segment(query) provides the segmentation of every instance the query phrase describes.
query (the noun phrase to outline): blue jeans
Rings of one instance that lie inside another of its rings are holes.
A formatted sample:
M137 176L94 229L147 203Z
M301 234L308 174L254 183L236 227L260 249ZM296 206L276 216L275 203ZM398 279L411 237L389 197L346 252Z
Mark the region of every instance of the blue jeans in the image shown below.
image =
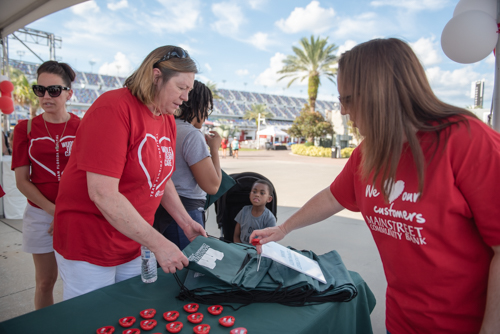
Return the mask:
M174 220L172 220L163 234L166 238L178 246L182 250L190 243L189 239L185 235L182 229ZM204 212L203 208L199 208L191 211L187 211L191 218L200 224L204 229L205 225L204 216Z

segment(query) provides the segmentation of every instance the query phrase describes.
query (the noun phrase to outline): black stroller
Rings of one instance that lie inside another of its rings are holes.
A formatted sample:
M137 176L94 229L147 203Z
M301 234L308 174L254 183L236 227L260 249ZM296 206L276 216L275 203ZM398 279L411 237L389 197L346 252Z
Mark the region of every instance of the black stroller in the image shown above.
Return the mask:
M270 180L260 174L252 172L241 172L243 173L229 174L237 183L231 188L215 202L216 220L221 233L220 238L225 241L229 242L233 242L234 231L236 222L234 220L239 211L246 205L251 205L249 196L252 186L257 179L262 179L272 183ZM277 199L276 190L274 189L272 194L273 198L271 202L267 203L266 207L272 212L275 217L277 216Z

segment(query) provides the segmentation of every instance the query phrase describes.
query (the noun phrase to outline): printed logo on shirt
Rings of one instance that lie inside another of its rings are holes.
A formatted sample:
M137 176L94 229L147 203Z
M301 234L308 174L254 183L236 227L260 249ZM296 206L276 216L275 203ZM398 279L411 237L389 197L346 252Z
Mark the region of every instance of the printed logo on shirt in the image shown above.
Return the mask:
M28 152L31 162L39 166L50 174L57 178L59 182L62 174L62 168L60 162L59 154L59 150L56 150L55 147L56 139L61 145L61 147L65 148L65 155L67 158L70 154L73 141L75 136L66 136L60 139L57 135L55 140L49 137L40 137L31 139L29 147ZM40 152L50 152L52 149L54 153L53 157L55 158L52 160L47 160L44 153L44 157L39 157ZM44 159L44 163L40 162Z
M174 152L172 148L173 147L167 147L163 146L162 149L162 150L165 155L165 160L164 165L167 166L173 166L174 156Z
M165 182L169 178L173 171L173 152L170 138L164 137L159 138L158 134L154 135L147 133L141 142L138 149L138 155L139 163L146 177L150 190L150 197L161 197L164 193ZM158 164L155 166L146 166L143 160L143 152L146 146L147 145L154 145L158 156ZM172 151L170 158L170 165L167 166L169 151ZM164 169L166 173L165 177L161 176L165 174Z
M66 141L68 142L63 142L61 143L62 147L66 149L66 150L64 154L67 158L68 157L71 155L71 151L73 143L73 141Z
M382 206L374 205L373 210L374 216L366 215L365 218L371 230L393 237L398 240L405 240L420 245L426 245L426 241L423 233L424 228L414 224L423 224L427 221L422 214L417 212L410 212L398 209L395 201L416 203L421 193L415 193L405 192L405 182L401 180L394 182L389 192L389 204ZM380 196L381 193L373 185L366 185L365 198L374 198Z

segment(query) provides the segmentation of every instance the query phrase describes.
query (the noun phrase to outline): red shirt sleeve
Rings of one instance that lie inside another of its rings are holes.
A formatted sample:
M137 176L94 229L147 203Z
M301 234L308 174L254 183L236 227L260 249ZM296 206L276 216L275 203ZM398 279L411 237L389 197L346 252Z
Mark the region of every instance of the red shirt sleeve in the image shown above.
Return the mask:
M77 133L77 138L75 144L75 153L77 160L77 168L86 171L116 178L121 178L127 155L130 127L128 115L123 112L111 112L105 107L99 107L86 114Z
M353 152L350 158L344 167L342 171L332 183L330 186L330 190L332 194L339 203L345 208L351 211L355 211L356 212L360 211L356 199L354 180L359 168L360 151L358 146Z
M16 125L14 129L13 145L12 158L12 162L11 169L13 170L18 167L30 165L29 154L28 156L29 141L27 133L27 120L23 120Z

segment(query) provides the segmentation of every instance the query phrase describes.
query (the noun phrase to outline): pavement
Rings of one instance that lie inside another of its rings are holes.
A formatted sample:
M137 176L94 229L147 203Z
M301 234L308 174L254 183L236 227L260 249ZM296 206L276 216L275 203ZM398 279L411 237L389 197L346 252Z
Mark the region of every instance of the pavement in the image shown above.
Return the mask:
M379 254L370 232L360 214L344 210L336 215L316 224L291 233L279 243L299 249L309 249L320 255L334 249L339 253L348 269L359 273L367 283L377 299L377 304L371 316L374 334L385 334L385 292L387 285ZM229 174L249 171L259 173L270 179L276 189L278 204L278 224L282 223L308 201L314 195L329 185L341 171L348 159L316 158L292 155L290 151L261 151L240 151L239 159L229 157L221 158L221 167ZM0 218L0 322L35 310L33 302L35 282L34 275L34 267L31 254L24 253L21 248L22 240L22 220ZM220 235L215 219L213 205L208 212L207 233L216 236ZM62 283L59 277L55 287L54 298L56 303L62 301Z

